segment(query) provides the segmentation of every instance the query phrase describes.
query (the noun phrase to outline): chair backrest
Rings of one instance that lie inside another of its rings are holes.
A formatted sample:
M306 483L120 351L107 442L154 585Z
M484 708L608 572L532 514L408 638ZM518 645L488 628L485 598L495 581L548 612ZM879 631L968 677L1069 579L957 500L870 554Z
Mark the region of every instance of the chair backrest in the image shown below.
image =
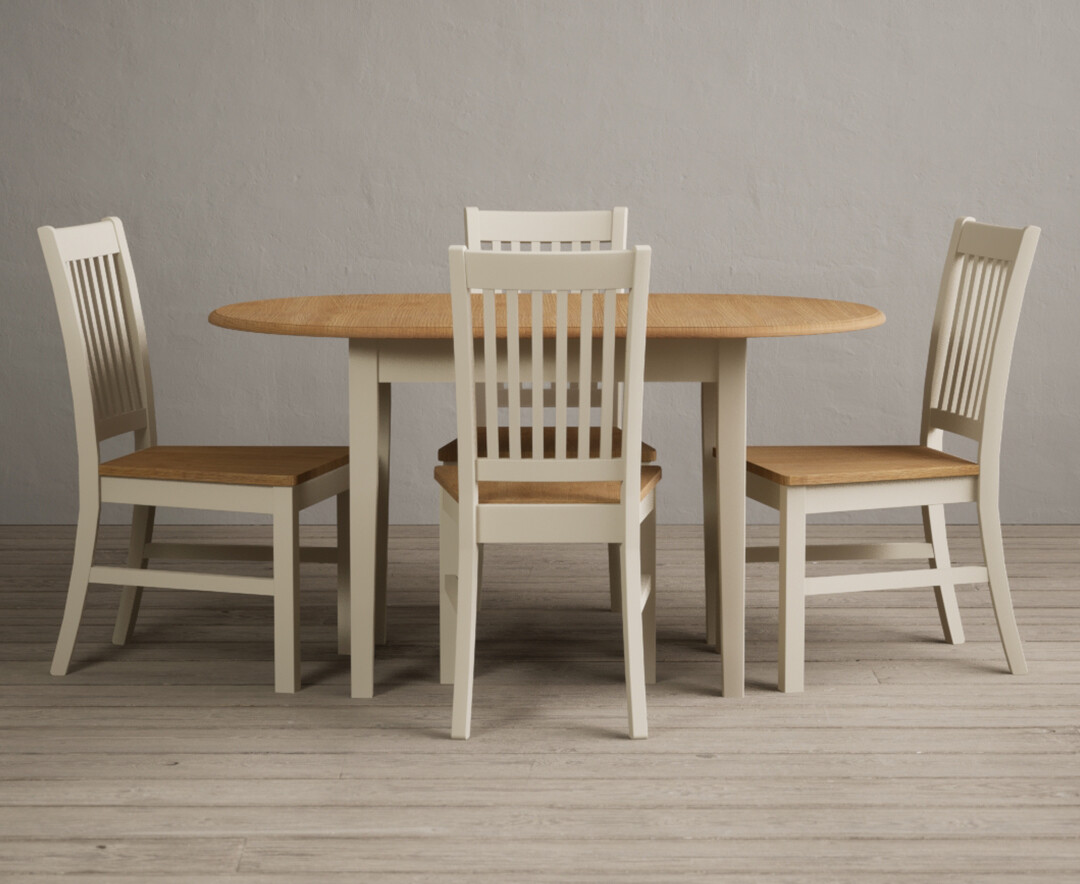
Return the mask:
M531 254L468 250L459 245L450 249L458 423L460 501L476 500L476 481L624 481L623 495L636 494L640 471L641 425L645 340L651 249L641 245L630 251ZM496 396L476 392L502 384L508 389L505 426L510 440L505 452L489 444L487 457L477 457L477 399L484 401L488 429L500 426ZM545 408L532 408L526 421L522 390L541 388L547 379L554 384L555 403L553 420L545 429ZM571 408L567 392L571 383L588 389L594 382L600 385L600 408ZM623 385L624 424L621 448L613 444L612 421L620 381ZM616 327L625 308L626 324L624 352L619 360ZM555 436L549 457L539 440L546 429ZM599 446L590 451L590 427L599 426ZM481 340L479 371L477 367L477 339Z
M72 392L81 475L91 471L96 483L100 441L127 432L135 432L137 448L154 444L156 433L150 370L144 326L139 297L122 223L112 216L97 223L58 229L44 225L38 231L60 318Z
M925 443L940 447L944 430L978 441L980 461L997 457L999 451L1006 389L1018 319L1040 231L1039 227L1010 228L978 223L971 217L956 220L944 268L930 346L924 397L922 437Z
M609 210L561 211L516 211L482 210L476 207L466 207L465 212L466 247L471 250L504 251L516 252L625 250L627 246L628 209L622 206ZM593 406L599 406L600 390L595 382L588 390ZM508 405L505 387L499 386L497 403L501 409ZM545 387L544 400L546 406L554 408L553 388ZM577 407L581 393L575 383L569 391L571 402ZM622 412L618 407L612 417L615 426L621 426ZM479 420L482 427L488 419L482 405ZM530 403L531 390L525 390L523 394Z
M597 251L606 248L610 250L625 250L627 241L628 209L622 206L609 210L567 211L497 211L466 207L465 212L466 246L471 250L514 251Z

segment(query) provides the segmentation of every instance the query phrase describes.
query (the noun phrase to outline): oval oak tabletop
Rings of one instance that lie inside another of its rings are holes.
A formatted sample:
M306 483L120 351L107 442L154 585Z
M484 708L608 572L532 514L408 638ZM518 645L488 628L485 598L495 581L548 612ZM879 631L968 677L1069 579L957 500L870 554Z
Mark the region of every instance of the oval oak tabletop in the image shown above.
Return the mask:
M450 295L437 294L386 294L306 296L243 302L220 307L209 315L210 323L228 329L272 334L369 339L445 340L453 337ZM885 314L873 307L845 301L768 295L655 293L650 295L647 336L656 339L776 337L833 333L873 328L885 322ZM625 299L619 299L620 335L625 331ZM551 336L555 335L554 310L544 312L552 317ZM480 311L478 295L475 312Z

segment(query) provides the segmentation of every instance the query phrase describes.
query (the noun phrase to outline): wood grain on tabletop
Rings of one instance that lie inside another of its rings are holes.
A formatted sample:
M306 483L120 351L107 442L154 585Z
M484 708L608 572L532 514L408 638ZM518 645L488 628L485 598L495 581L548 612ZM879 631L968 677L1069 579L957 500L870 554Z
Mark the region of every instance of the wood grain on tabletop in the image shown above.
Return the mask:
M249 301L224 306L210 313L210 323L227 329L285 335L382 339L452 339L451 303L449 294L412 294L322 295ZM860 330L884 323L884 313L870 306L845 301L766 295L686 293L653 293L650 297L647 335L651 338L738 338L807 335ZM545 335L555 335L555 311L545 305ZM594 329L600 328L600 298L594 298ZM570 296L570 328L575 330L576 296ZM620 334L625 328L625 299L619 298ZM529 328L529 311L522 310L523 328ZM499 310L499 326L505 330L504 311ZM479 315L479 294L474 303L474 315Z

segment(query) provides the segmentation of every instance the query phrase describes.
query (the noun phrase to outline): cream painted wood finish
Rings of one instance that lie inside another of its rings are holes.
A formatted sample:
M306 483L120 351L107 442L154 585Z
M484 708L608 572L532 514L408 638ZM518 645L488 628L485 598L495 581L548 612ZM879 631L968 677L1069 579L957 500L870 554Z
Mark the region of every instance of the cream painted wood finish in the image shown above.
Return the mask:
M495 543L603 543L619 545L624 664L630 737L647 737L645 683L655 679L655 490L660 468L641 466L641 428L650 250L534 253L468 250L457 245L449 250L454 326L455 385L458 422L458 464L438 466L435 476L443 490L440 523L440 630L442 681L446 681L451 660L454 686L451 736L466 740L471 730L481 544ZM486 408L486 428L507 428L507 449L491 445L481 457L477 448L480 409ZM523 407L521 389L541 390L550 381L556 403L551 424L544 407ZM623 292L628 302L626 345L616 358L616 299ZM581 390L599 389L600 407L571 407L567 391L573 383ZM613 426L620 389L625 419L619 451L613 444ZM473 293L481 297L481 360L477 360ZM540 439L550 428L554 445L523 445L526 429L530 439ZM545 341L546 310L552 310L556 332L554 340ZM508 395L505 421L498 406L500 387ZM573 313L580 333L572 340L567 328ZM593 426L600 432L597 449L590 444ZM594 330L594 304L602 320ZM496 318L499 311L506 315L500 331Z
M716 645L722 659L721 685L726 698L744 695L744 626L747 340L751 338L825 334L869 329L886 321L884 315L873 307L842 301L765 295L649 294L645 380L701 384L702 497L705 512L704 543L708 640ZM448 381L454 377L452 299L446 293L305 296L230 304L211 312L209 322L224 328L260 333L348 338L351 514L351 633L352 696L373 697L375 645L386 642L386 566L391 384ZM616 353L625 337L626 302L620 298L616 305ZM474 334L480 333L481 297L474 299ZM544 339L555 337L555 311L544 325ZM572 310L567 317L567 334L572 338L578 335ZM597 315L595 302L592 329L600 328Z
M572 252L610 250L625 250L627 246L628 208L619 206L611 210L561 211L499 211L465 207L466 247L471 250L486 250L500 252ZM617 543L609 546L609 578L612 610L618 611L621 598L620 555ZM439 460L445 463L456 462L456 439L439 449ZM565 392L574 408L579 407L581 394L579 385L573 381ZM601 406L599 385L595 383L586 388L594 408ZM501 383L497 389L499 409L508 409L507 388ZM554 388L545 384L543 394L545 407L555 407ZM531 402L532 386L520 388L518 395L522 403ZM485 426L488 417L482 403L477 413L480 427ZM621 426L622 414L618 410L611 416L615 427ZM655 450L643 444L643 460L649 461L646 450L655 458ZM480 546L479 557L481 575L483 550ZM455 457L443 457L452 451ZM595 430L599 442L599 426Z
M112 638L115 644L126 644L134 630L144 587L265 595L273 598L275 689L280 692L296 692L300 682L297 574L301 559L337 561L340 624L348 624L348 449L343 447L220 447L158 446L147 343L137 286L121 220L113 217L94 224L58 229L46 225L38 230L61 322L73 399L79 470L79 522L67 602L51 669L54 676L67 674L90 583L125 586ZM273 517L273 547L201 544L155 544L152 539L156 506L265 513ZM101 503L132 504L133 516L127 564L123 567L93 565ZM335 495L338 499L339 539L337 550L299 548L298 511ZM149 559L272 559L273 576L253 577L147 568ZM100 464L100 443L107 438L133 432L135 452ZM339 648L348 650L348 632L339 628Z
M748 447L748 496L780 510L780 548L749 548L748 561L779 560L780 581L778 686L783 691L802 691L804 686L805 598L816 595L933 586L945 639L955 645L965 641L954 585L988 581L1000 637L1011 673L1026 674L1027 666L1013 608L1004 557L998 501L1000 452L1006 389L1018 319L1040 231L1038 227L1006 228L957 219L947 254L931 338L924 393L920 446L860 446ZM921 506L926 543L806 547L806 517L814 513L902 507ZM976 503L985 565L952 567L946 533L944 504ZM930 568L841 576L806 576L806 560L927 558ZM941 451L947 432L978 442L977 464Z

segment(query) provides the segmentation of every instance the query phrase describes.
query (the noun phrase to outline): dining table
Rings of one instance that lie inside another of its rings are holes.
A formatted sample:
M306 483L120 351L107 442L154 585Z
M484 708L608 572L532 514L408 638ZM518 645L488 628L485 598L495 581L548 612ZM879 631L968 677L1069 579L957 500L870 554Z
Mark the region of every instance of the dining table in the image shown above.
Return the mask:
M702 481L706 642L716 646L721 658L720 693L725 697L742 697L745 683L745 587L747 372L748 341L752 338L804 336L864 330L884 323L885 315L875 307L841 300L757 294L652 293L648 304L645 382L688 382L700 385ZM391 388L394 383L453 382L454 370L451 300L448 293L310 295L249 301L220 307L211 313L208 321L221 328L267 334L348 339L348 423L350 458L350 596L348 625L352 698L371 698L375 692L375 646L386 641L387 542L390 463ZM625 336L625 314L616 335Z

